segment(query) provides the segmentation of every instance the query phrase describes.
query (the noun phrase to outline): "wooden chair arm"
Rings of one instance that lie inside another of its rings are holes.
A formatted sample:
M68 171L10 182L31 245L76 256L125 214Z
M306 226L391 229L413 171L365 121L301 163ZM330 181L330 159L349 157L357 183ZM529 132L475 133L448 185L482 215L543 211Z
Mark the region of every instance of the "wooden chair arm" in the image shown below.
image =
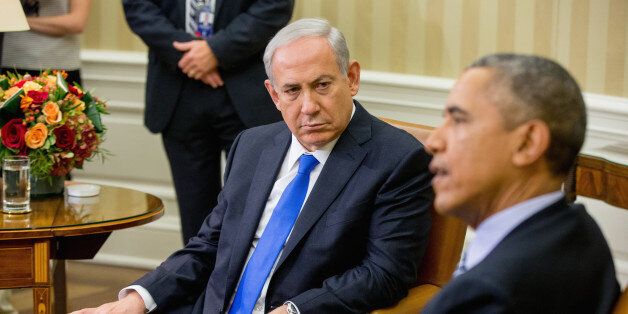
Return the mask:
M442 289L435 285L427 284L423 284L411 289L410 289L407 296L394 306L383 309L381 309L371 312L371 314L415 314L419 313L432 298L435 295Z
M616 304L614 308L613 314L623 314L628 313L628 288L626 288L623 292Z

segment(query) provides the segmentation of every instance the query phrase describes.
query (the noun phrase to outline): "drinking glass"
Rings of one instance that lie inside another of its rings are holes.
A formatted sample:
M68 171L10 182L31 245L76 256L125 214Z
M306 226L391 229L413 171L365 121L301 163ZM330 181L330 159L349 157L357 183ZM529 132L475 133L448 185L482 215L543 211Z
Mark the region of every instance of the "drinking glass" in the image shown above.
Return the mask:
M27 213L31 211L30 206L30 183L29 176L30 168L28 156L8 156L4 158L2 166L2 179L3 201L2 212L12 214Z

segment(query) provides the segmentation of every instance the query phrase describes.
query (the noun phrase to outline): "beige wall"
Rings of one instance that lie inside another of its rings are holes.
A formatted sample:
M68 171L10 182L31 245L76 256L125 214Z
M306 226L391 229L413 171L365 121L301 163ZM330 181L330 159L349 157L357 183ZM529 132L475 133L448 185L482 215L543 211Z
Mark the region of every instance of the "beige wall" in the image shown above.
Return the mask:
M342 30L346 36L354 57L360 61L364 69L439 77L455 78L469 62L481 55L494 52L510 51L538 54L551 57L568 67L587 92L628 97L628 0L397 0L297 0L294 18L323 16ZM91 19L83 39L83 48L115 50L145 50L144 44L128 30L119 1L94 0Z

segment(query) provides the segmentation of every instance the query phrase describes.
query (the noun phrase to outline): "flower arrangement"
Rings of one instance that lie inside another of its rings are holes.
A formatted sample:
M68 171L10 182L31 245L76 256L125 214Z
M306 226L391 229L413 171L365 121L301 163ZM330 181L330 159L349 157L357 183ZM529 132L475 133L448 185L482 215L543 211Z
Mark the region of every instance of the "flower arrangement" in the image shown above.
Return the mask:
M103 140L106 129L101 120L101 114L107 114L106 104L86 91L79 85L70 86L65 82L66 73L62 71L43 71L39 76L8 74L0 74L0 160L6 156L15 155L29 156L31 167L31 175L38 179L50 179L55 176L65 176L75 167L81 169L85 160L89 160L98 155L104 158L103 151L99 147Z

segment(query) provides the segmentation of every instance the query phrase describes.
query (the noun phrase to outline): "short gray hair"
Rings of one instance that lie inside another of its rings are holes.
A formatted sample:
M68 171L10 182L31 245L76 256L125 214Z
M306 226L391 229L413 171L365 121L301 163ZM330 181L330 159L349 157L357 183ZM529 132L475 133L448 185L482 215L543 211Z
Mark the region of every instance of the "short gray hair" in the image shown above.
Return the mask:
M571 168L584 142L587 121L585 103L580 89L576 81L564 68L554 61L538 56L511 54L496 54L486 56L474 62L468 68L488 68L493 70L494 80L489 88L492 101L497 104L504 119L506 128L511 129L533 119L543 120L548 126L550 131L550 144L546 156L552 172L556 175L566 175Z
M335 56L336 62L342 74L347 75L350 56L346 41L342 33L336 28L331 26L327 20L316 18L307 18L298 20L286 26L275 35L266 47L263 58L266 73L271 83L273 83L272 62L275 51L279 48L302 38L309 37L321 37L327 40Z

